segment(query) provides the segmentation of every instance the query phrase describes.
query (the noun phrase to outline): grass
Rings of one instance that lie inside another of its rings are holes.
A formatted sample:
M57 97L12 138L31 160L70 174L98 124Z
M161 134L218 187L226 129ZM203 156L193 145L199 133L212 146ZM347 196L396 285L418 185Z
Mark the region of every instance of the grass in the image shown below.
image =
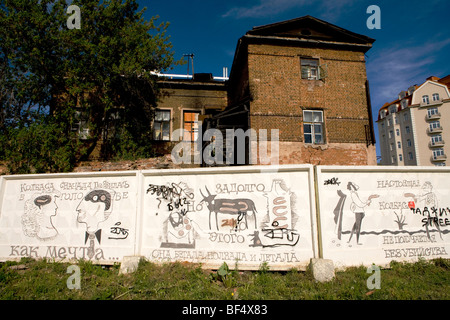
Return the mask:
M258 271L247 271L231 270L225 265L217 271L203 270L199 264L177 263L156 264L142 260L137 271L133 274L119 275L119 265L109 266L95 265L87 261L81 261L77 264L80 269L80 289L68 289L67 282L72 275L66 271L70 264L36 260L25 258L18 262L8 262L0 263L0 299L5 300L171 300L294 300L302 299L313 300L350 300L421 299L428 300L433 299L450 300L450 259L422 260L415 263L404 263L392 262L389 269L381 269L381 289L368 290L367 280L370 275L365 267L354 267L337 273L333 280L325 283L316 282L310 273L293 269L286 272L270 271L267 265L262 265Z

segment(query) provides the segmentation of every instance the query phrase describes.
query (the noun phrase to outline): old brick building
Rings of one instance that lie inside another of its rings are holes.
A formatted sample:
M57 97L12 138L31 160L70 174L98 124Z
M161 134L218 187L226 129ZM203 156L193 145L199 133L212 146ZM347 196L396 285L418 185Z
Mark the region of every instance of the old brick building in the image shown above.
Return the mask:
M279 129L279 147L277 163L284 164L308 163L326 165L376 165L375 143L364 54L370 49L374 40L366 36L354 33L310 16L304 16L299 18L253 28L238 40L229 80L223 85L227 87L227 101L219 94L220 98L205 103L198 90L195 95L193 90L180 88L174 96L169 96L160 105L160 110L173 108L173 128L185 126L179 118L181 110L194 108L204 115L203 129L214 128L221 130L225 135L226 129L252 129L259 134L259 129L267 129L269 142L271 129ZM250 143L246 144L253 147L251 155L246 149L245 163L263 163L260 158L254 158L256 153L255 142ZM208 114L208 107L221 112ZM173 86L174 81L166 81L168 86ZM236 148L232 157L237 160ZM220 85L211 85L212 88L218 89Z

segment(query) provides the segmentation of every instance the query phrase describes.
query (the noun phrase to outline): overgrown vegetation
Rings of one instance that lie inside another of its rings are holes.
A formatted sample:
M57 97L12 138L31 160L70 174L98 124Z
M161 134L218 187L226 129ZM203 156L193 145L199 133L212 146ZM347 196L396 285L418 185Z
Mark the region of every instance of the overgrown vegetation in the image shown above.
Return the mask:
M145 8L140 10L136 0L70 0L5 0L0 3L0 161L8 160L10 173L66 172L71 170L77 161L99 150L103 159L133 159L152 156L152 149L149 143L150 127L159 94L156 78L151 72L168 70L175 64L167 32L168 23L156 23L158 16L144 19ZM66 11L70 4L79 6L81 13L81 29L68 29L67 22L70 16Z
M299 271L294 269L284 272L270 271L267 264L262 264L258 271L241 271L236 268L232 270L225 264L216 271L202 269L200 265L175 262L159 265L144 260L140 262L138 270L133 274L119 275L119 265L109 266L95 265L84 260L78 263L81 274L80 289L68 289L67 280L71 275L66 272L70 264L50 262L42 260L23 259L19 262L6 262L0 264L0 299L36 299L65 300L69 299L90 300L138 300L142 299L173 300L290 300L304 299L313 300L373 300L396 299L450 299L450 259L440 259L410 263L392 262L390 269L381 269L381 289L368 290L366 281L370 275L365 267L350 268L343 272L337 272L334 280L326 283L320 283L314 280L310 272Z

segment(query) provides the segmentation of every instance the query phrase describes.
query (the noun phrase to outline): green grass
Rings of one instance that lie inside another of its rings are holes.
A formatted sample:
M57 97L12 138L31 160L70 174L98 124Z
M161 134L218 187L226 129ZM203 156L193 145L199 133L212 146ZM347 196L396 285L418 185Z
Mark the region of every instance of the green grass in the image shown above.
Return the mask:
M80 289L68 289L67 280L73 274L67 273L68 263L49 262L44 260L23 259L19 262L10 262L0 263L0 299L5 300L19 299L36 300L143 300L230 300L234 299L251 300L296 300L300 299L317 300L344 300L425 299L450 299L450 259L439 259L428 261L422 260L415 263L404 263L392 262L390 268L381 270L381 288L372 290L367 288L368 273L366 267L354 267L342 272L336 272L335 280L325 283L321 283L314 280L310 272L299 271L294 269L286 272L270 271L267 265L262 265L258 271L249 271L231 270L224 266L217 271L205 270L196 264L177 263L155 264L144 260L140 262L138 270L134 274L119 275L119 265L109 266L95 265L86 261L80 261L78 265L81 273ZM24 265L26 269L12 266Z

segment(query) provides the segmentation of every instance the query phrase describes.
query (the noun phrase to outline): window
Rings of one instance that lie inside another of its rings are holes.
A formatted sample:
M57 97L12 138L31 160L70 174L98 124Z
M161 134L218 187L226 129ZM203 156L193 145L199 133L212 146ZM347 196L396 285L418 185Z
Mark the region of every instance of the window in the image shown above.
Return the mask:
M404 116L404 121L408 121L409 117L407 113L405 113Z
M405 132L409 134L410 132L410 127L408 126L405 127Z
M390 130L389 133L389 138L393 138L394 134L392 130Z
M402 100L401 102L401 106L402 110L406 108L408 105L408 101L406 100Z
M431 137L431 141L432 145L435 145L441 142L442 142L442 135L438 134L440 135L438 135Z
M428 112L428 117L432 117L433 115L437 115L439 114L438 109L437 107L432 107L434 108L430 108L426 111Z
M399 154L399 161L403 161L403 157L402 154Z
M170 129L171 111L169 110L155 110L155 115L153 129L153 136L154 140L169 141L170 139Z
M390 151L394 151L395 147L394 149L394 143L391 143L390 146Z
M199 130L198 121L198 115L201 114L197 111L185 111L183 112L184 134L184 140L187 141L196 141L198 137L198 128Z
M414 158L413 153L411 152L409 152L408 155L409 160L413 160Z
M306 110L303 111L304 131L304 139L305 143L316 144L324 144L323 129L323 111L316 111Z
M431 133L432 132L435 131L435 130L440 128L440 121L434 121L429 124L430 128Z
M397 111L397 106L395 105L391 105L389 108L389 113L393 114L394 113Z
M422 102L425 104L429 104L429 96L427 95L423 95L422 98Z
M319 78L319 60L315 59L301 58L301 77L302 79L313 80L318 80Z
M397 142L397 145L400 150L401 148L401 142Z
M412 143L410 139L407 139L407 147L411 147L412 145Z
M432 100L435 101L439 101L439 94L437 93L433 93L432 96Z
M392 126L392 120L390 117L388 120L388 126Z
M396 129L396 135L399 136L400 134L400 130L398 129Z
M396 158L393 154L393 156L391 156L391 162L393 165L396 161Z
M444 156L444 150L443 148L440 148L433 150L433 158L436 159L441 156Z

